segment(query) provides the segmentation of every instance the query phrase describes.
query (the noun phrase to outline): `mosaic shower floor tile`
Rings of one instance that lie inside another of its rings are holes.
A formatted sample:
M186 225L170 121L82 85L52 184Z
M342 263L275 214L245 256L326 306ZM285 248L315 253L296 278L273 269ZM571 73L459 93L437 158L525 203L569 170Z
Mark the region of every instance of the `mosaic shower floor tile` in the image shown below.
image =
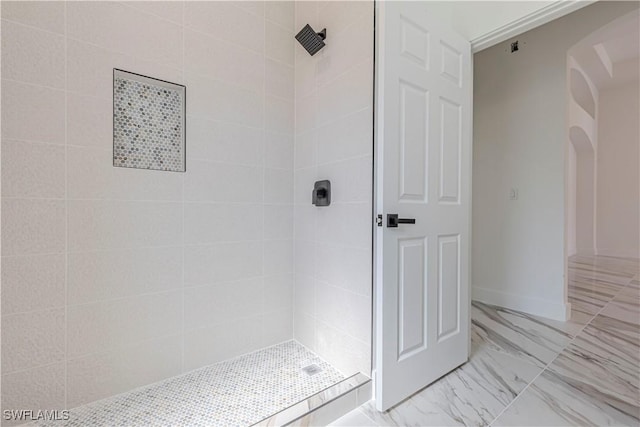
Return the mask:
M70 418L67 422L37 423L38 426L186 426L246 426L251 425L271 415L344 379L343 375L308 349L293 340L284 343L203 368L116 396L98 401L70 410ZM317 365L321 370L313 375L306 374L301 368L313 364Z

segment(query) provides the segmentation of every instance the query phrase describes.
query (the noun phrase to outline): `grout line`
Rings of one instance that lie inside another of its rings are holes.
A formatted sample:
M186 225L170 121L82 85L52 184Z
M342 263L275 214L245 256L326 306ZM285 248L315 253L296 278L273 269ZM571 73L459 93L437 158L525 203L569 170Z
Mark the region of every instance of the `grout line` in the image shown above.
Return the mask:
M66 87L56 87L49 86L31 82L8 78L3 76L0 80L14 84L16 83L22 85L43 89L60 92L66 92ZM65 44L65 86L66 86L66 51L67 39L65 36L64 46ZM66 95L65 100L66 102Z
M185 177L188 172L186 166L188 159L185 152L184 163L185 161L185 170L181 177L181 194L182 216L182 246L181 253L182 257L181 268L181 296L182 300L181 309L181 319L182 323L181 334L181 361L180 372L184 374L186 364L185 360L186 332L186 319L185 315L186 309L185 269L185 237L186 233L185 218ZM186 2L183 0L181 5L182 19L181 27L182 33L182 80L185 81L185 46L186 48L185 14ZM187 122L186 111L186 104L184 111L185 116L184 119L185 127ZM185 145L182 149L186 150L188 141L185 135Z
M300 133L296 122L295 131L295 141L294 172L296 168L295 159L298 159L297 153L300 146L298 142L299 137L306 132L309 132L317 135L314 139L312 150L315 160L309 169L312 171L313 181L318 179L317 151L318 140L317 136L320 128L317 115L318 111L319 96L318 91L318 63L325 57L326 51L319 52L319 56L310 58L304 50L297 50L294 54L294 65L299 61L309 63L312 69L312 76L311 89L303 95L302 93L299 100L296 92L296 105L301 101L311 100L313 104L313 119L311 127ZM301 313L310 319L311 323L311 329L310 333L311 337L312 350L319 352L318 335L318 324L323 323L327 327L336 330L333 326L327 324L318 318L317 302L318 298L317 273L317 262L313 261L311 271L306 273L313 279L311 282L311 313ZM318 243L318 214L314 208L312 214L311 223L313 231L313 238L311 248L311 259L317 260ZM313 19L319 21L319 4L314 4ZM330 121L324 124L337 123L340 118ZM340 331L338 332L348 336L345 332Z
M69 40L87 46L104 51L110 54L117 55L130 59L144 61L156 66L173 71L182 72L182 82L185 82L187 75L184 59L181 66L176 68L174 65L169 65L156 59L143 58L126 53L122 51L113 50L102 45L94 43L68 35L65 35L65 45L67 45ZM105 96L105 97L94 94L66 88L67 77L65 80L65 87L62 88L3 77L2 80L56 91L64 91L66 90L72 94L107 100L112 98ZM195 71L188 71L188 75L194 75L204 79L208 82L213 82L222 83L238 90L258 94L261 92L251 89L247 89L245 85L213 77L206 73ZM193 31L205 36L210 37L216 40L232 44L234 48L240 47L248 50L256 55L267 59L290 68L294 66L268 56L263 52L258 52L248 49L229 41L215 37L203 32ZM293 102L293 99L284 98L276 95L268 95L289 102ZM192 30L184 27L185 30L194 31ZM183 35L183 45L185 38ZM183 48L183 58L185 55Z
M321 129L321 128L328 127L333 124L342 120L350 119L354 116L362 113L373 109L372 104L364 107L358 108L360 109L350 111L344 115L326 122L320 125L314 125L314 127L298 132L296 130L296 136L306 136L307 133L311 133ZM296 104L299 101L303 101L301 99L296 100Z
M333 284L327 281L316 278L314 280L320 284L322 284L331 288L335 288L341 291L347 292L349 295L361 297L370 298L371 296L372 295L358 292L340 285Z
M373 53L372 55L362 58L358 61L354 63L340 73L321 83L316 82L316 86L315 86L313 91L310 92L310 94L314 91L319 91L327 86L331 85L349 73L361 66L373 61Z
M301 131L295 130L295 136L304 136L308 133L316 132L324 128L330 127L338 122L349 119L356 114L361 113L367 110L372 110L372 105L367 105L356 110L352 110L345 114L337 117L328 121L320 123L316 123L311 127L307 129Z
M7 254L1 256L3 257L12 257L16 258L23 257L61 255L66 253L73 254L101 253L108 252L133 251L155 249L179 248L183 245L179 244L152 245L140 246L121 246L105 248L90 248L70 250L59 252L30 253L16 254ZM185 243L184 246L188 248L203 248L233 244L254 244L263 241L258 239L256 240L222 240L205 243ZM266 239L270 242L283 242L293 240L289 238L283 238L281 239ZM357 249L359 247L346 246L344 248Z
M50 30L33 25L16 20L10 18L4 17L0 18L2 21L28 28L33 30L45 32L49 34L59 36L66 37L66 6L65 4L64 19L64 31L61 33Z
M45 141L32 140L28 140L19 138L3 138L2 143L5 144L27 144L44 145L54 147L64 147L68 144L63 143L65 142L59 143L53 143Z
M62 197L58 198L31 197L19 196L6 196L1 198L2 200L13 201L51 201L94 202L129 203L152 204L174 205L184 203L184 204L203 205L232 206L238 207L243 206L251 206L262 205L262 201L236 201L214 200L200 199L202 200L194 200L166 199L137 199L131 198L127 199L123 198L66 198ZM265 205L272 206L287 206L297 204L293 201L271 201ZM353 200L355 201L338 201L335 203L346 204L363 203L364 201Z
M114 354L122 355L122 350L130 350L136 347L141 347L148 344L169 339L170 338L179 338L178 332L171 333L165 333L160 335L148 336L142 338L135 341L126 341L101 349L87 353L82 353L69 358L67 362L75 362L79 360L101 355Z
M200 158L198 159L192 159L190 160L208 164L224 165L233 166L239 166L254 169L276 170L279 171L293 171L287 168L274 167L265 165L265 158L261 159L263 164L254 164L238 163L226 161L219 161ZM262 128L263 139L262 148L264 152L266 145L264 141L267 133L271 133L271 131ZM273 132L279 135L289 135L285 133Z
M182 10L182 23L177 22L163 16L159 14L146 10L136 7L136 3L141 0L135 0L133 1L117 1L116 3L120 4L126 7L133 9L138 12L144 14L149 15L176 26L184 26L184 11ZM183 7L181 9L184 9L184 5Z
M361 405L357 407L354 411L357 411L362 415L369 421L371 426L383 426L374 420L362 409L367 402L366 402ZM368 401L373 401L373 395L370 400Z
M189 117L208 122L212 122L216 124L227 124L248 129L255 130L262 130L263 128L259 126L254 126L246 124L239 122L231 122L227 120L223 120L206 116L199 114L190 113L186 115ZM288 136L290 133L275 131L269 131L267 132L283 136Z
M44 257L48 256L65 255L66 251L62 251L60 252L51 252L37 253L29 254L31 253L21 254L3 254L0 258L17 258L38 257L42 256Z
M262 144L261 149L262 159L262 201L261 199L262 209L261 262L261 275L262 279L261 300L260 308L263 313L265 312L265 284L264 280L265 274L265 233L266 227L265 220L266 216L264 210L267 174L267 139L266 135L267 131L267 120L266 116L267 100L267 32L266 7L264 3L265 9L261 18L263 29L263 35L262 39L263 43L262 56L262 78L263 82L262 89L262 136L261 140ZM264 320L260 327L260 342L263 346L266 342L265 338L266 334Z
M38 369L50 367L63 363L65 367L64 370L66 374L66 359L62 359L57 361L43 364L27 368L23 368L11 371L6 373L4 371L0 377L5 377L13 375L20 374L30 371ZM66 399L66 380L65 381L65 394L64 398ZM65 401L65 408L66 406L66 400Z
M356 160L372 159L373 156L370 154L363 154L365 155L360 155L342 158L336 160L325 162L318 162L315 166L325 166L323 167L329 166L333 166ZM294 173L298 171L312 168L313 166L304 166L294 169Z
M295 28L288 28L284 25L267 17L266 16L266 12L264 18L265 19L265 23L269 23L274 25L278 27L280 29L284 31L289 32L295 34ZM269 1L265 1L265 7L268 2Z
M59 201L66 202L67 199L63 196L64 197L53 198L37 197L15 196L2 196L1 198L4 202L4 200L11 201L51 201L49 202ZM65 184L65 191L66 189L66 182ZM66 149L65 151L65 156L66 154Z
M20 22L5 18L1 20L37 31L40 31L65 38L65 52L68 40L91 46L110 53L124 56L128 58L141 59L161 66L173 70L183 72L183 80L186 78L185 74L184 58L181 67L177 68L167 63L154 59L137 57L124 52L111 49L100 44L94 43L68 34L67 28L66 4L65 7L65 33L62 34ZM189 31L232 45L235 49L239 48L275 62L293 69L294 65L288 63L272 57L266 54L266 41L264 51L260 52L253 50L241 44L189 27L184 24L184 5L183 8L183 26L177 23L157 15L134 7L124 3L120 3L139 12L165 21L175 26L181 27L183 31L183 45L184 47L185 31ZM66 72L65 75L65 87L60 88L17 80L3 77L2 79L7 81L20 83L43 88L61 91L67 90L66 85ZM207 78L207 80L219 81L235 87L243 88L244 86L216 79ZM268 21L284 29L286 29L276 22ZM195 73L203 78L206 74ZM293 101L285 98L280 98L284 100ZM286 31L294 31L287 28ZM183 59L185 52L183 47ZM75 91L69 91L75 93ZM84 94L88 96L92 95Z
M5 296L6 291L5 286L2 286L3 268L4 263L0 261L0 409L4 410L5 406L2 397L2 386L4 382L2 379L2 368L3 364L2 355L2 333L1 335L3 321L2 320L2 301ZM2 189L4 186L2 180L2 164L4 164L4 160L2 157L2 122L1 117L3 117L2 112L2 86L0 83L0 194ZM2 13L3 6L0 3L0 36L2 33L3 28ZM2 217L2 203L0 203L0 233L1 231L1 224L5 223ZM0 55L0 78L2 71L2 55ZM0 254L3 254L2 245L2 240L0 235Z
M58 305L54 306L37 308L33 309L12 312L5 314L3 313L1 317L4 319L20 316L51 312L58 311L62 310L66 319L66 314L67 308L66 303L61 304L63 305ZM65 332L66 330L66 323L65 325ZM65 340L66 343L66 337Z
M61 363L65 363L65 368L67 362L82 359L90 356L113 353L115 350L111 348L85 353L53 362L26 368L15 370L5 374L8 375L19 373L39 368L55 365ZM238 321L249 319L256 319L260 318L265 314L275 312L279 312L279 308L270 312L261 313L237 318L228 321L211 323L201 324L194 328L184 329L188 332L199 331L217 326L234 324ZM116 349L125 347L129 348L138 346L146 343L165 339L169 337L180 337L175 333L147 337L134 341L123 342L116 346ZM233 358L263 350L263 349L276 346L284 342L292 341L292 338L287 340L266 346L262 346L257 349L248 351ZM193 371L195 369L191 369L187 371L181 371L181 374ZM223 362L229 360L227 359L220 361ZM178 290L173 290L169 292L175 292ZM45 311L51 311L55 309L50 309ZM80 304L83 305L91 305L89 304Z
M493 423L501 417L516 401L544 372L548 370L549 366L572 344L593 321L613 300L627 285L625 285L606 302L589 320L574 336L556 355L525 387L493 420L489 425L489 427L493 426Z
M250 48L245 45L208 33L207 33L192 26L187 25L185 21L183 21L184 28L189 31L209 37L210 37L219 41L233 45L234 47L258 54L262 54L266 58L272 59L284 65L294 66L278 59L267 56L266 51L266 43L264 43L264 51L262 52L257 51ZM258 15L245 9L240 8L231 3L230 4L231 6L237 9L259 18L265 24L268 22L274 24L281 29L294 34L295 29L287 28L280 24L266 17L266 11L263 15ZM265 27L265 35L266 33L266 24Z
M54 311L64 309L66 315L69 308L75 308L93 305L114 303L120 301L129 301L138 298L144 298L179 292L184 292L185 289L189 289L212 286L223 286L252 279L253 277L246 278L229 281L214 282L200 285L184 286L178 286L150 292L142 292L130 294L111 297L107 297L72 303L66 301L64 305L60 305L51 307L38 308L10 313L2 316L3 318L7 318L15 316Z
M67 1L63 5L64 11L64 108L64 173L64 193L65 215L65 232L64 269L65 273L64 284L64 356L63 360L64 364L64 409L68 409L69 392L68 387L68 360L69 342L68 331L69 327L68 316L68 291L69 269L69 215L68 192L68 148L67 144L68 136L68 93L67 89L68 75L68 66L69 62L68 57L68 20Z
M108 197L100 198L67 198L63 197L55 198L16 196L2 196L1 200L14 201L61 201L84 202L101 202L124 203L157 204L173 205L178 204L208 205L231 206L239 207L240 206L249 206L262 205L262 201L237 201L215 200L199 199L201 200L180 200L179 198L167 199L155 199L113 198ZM271 206L287 206L297 204L293 201L271 201L265 204ZM338 201L335 203L346 204L363 203L364 201L353 200L355 201Z
M295 165L297 141L298 136L296 130L298 101L297 92L297 86L298 66L297 68L298 57L295 51L295 45L294 43L293 68L293 99L294 103L293 126L293 142L292 149L291 166L293 177L292 182L293 202L291 207L293 220L291 225L293 246L293 271L292 275L293 279L291 293L292 308L291 312L292 324L292 338L296 340L296 307L297 283L299 275L296 267L298 258L296 249L297 247L296 232L295 209L295 202L297 185L296 184ZM294 35L296 32L296 19L298 8L298 4L294 0L293 11L293 17Z

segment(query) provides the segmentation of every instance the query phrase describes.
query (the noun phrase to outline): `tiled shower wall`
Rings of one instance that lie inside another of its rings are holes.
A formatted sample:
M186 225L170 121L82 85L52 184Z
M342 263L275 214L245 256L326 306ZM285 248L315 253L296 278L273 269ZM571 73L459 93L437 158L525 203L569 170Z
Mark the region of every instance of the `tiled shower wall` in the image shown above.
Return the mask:
M326 47L311 58L298 44L295 49L296 88L296 107L294 176L295 228L295 275L294 334L296 339L313 350L347 375L359 371L370 376L371 366L371 323L372 301L371 270L372 207L373 49L373 2L367 1L339 2L296 2L295 28L302 28L307 22L317 31L327 27ZM313 181L327 179L332 181L332 204L328 207L316 208L310 204Z
M72 407L288 339L293 337L293 226L294 78L294 3L148 2L2 2L2 407L15 409ZM112 71L113 67L187 85L187 173L112 168Z

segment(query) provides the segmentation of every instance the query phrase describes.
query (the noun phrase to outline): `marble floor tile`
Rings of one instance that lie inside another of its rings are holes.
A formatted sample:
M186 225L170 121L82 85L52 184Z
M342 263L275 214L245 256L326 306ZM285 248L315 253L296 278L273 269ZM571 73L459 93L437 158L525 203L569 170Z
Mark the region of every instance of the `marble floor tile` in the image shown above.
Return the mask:
M638 289L633 272L637 270L637 260L596 259L574 260L570 265L569 298L573 311L596 314L589 323L549 366L505 411L492 425L499 426L526 425L640 425L640 314L638 303Z
M608 304L604 307L600 313L601 315L611 317L628 323L634 325L640 324L640 294L638 290L632 289L624 289Z
M598 425L640 425L640 275L638 271L638 260L601 257L575 257L570 260L568 294L572 307L571 319L566 322L555 321L476 302L472 302L472 356L469 362L385 413L378 413L372 401L360 408L376 425L415 426L489 425L502 426L527 425L535 426Z
M568 287L568 300L572 305L572 309L587 314L595 315L605 305L619 292L623 289L625 285L617 284L591 279L570 279Z
M608 333L632 344L640 340L640 323L625 321L629 319L628 312L614 309L609 309L605 314L597 315L589 325Z
M544 367L570 342L573 337L570 333L553 326L552 322L544 321L537 317L511 310L476 302L472 302L472 323L477 329L472 332L472 339L477 340L477 346L509 354L518 358L523 359L540 367Z
M440 410L428 404L425 405L424 399L414 396L406 400L396 407L389 410L383 413L377 411L372 403L368 403L360 408L369 418L373 419L376 425L383 426L400 426L411 427L434 426L460 426L464 425L463 423L452 419Z
M524 360L513 357L505 353L497 352L490 349L483 349L473 352L469 362L385 413L377 412L372 401L362 407L363 411L379 425L412 426L471 425L487 425L540 373L541 368Z
M617 297L621 295L624 297L629 297L637 301L638 298L640 298L640 282L633 280L625 287L624 287L614 299L615 300L619 299Z
M329 427L367 427L378 426L378 424L370 418L360 409L355 409L357 410L352 411L335 421L330 424Z
M623 286L629 283L630 280L634 277L634 273L619 273L610 271L602 270L596 267L593 270L588 268L569 266L569 272L568 276L570 280L587 280L598 281L607 284L618 285Z
M637 311L640 304L640 287L634 287L630 285L624 289L614 298L613 303L619 303L628 306L629 308L633 308Z
M569 258L569 266L577 270L589 270L607 273L611 273L618 275L632 276L640 273L640 260L633 258L625 258L598 256L574 256Z
M571 337L574 337L593 319L594 315L583 311L579 309L574 309L572 304L571 318L567 321L562 321L544 318L536 316L531 316L531 317L556 329L564 332Z
M615 425L638 426L638 416L633 405L625 405L622 401L612 404L613 398L594 389L589 390L589 395L580 388L580 384L573 384L564 380L549 370L545 370L492 424L492 426L594 426ZM622 411L617 408L624 407Z
M629 406L635 407L634 414L640 410L640 342L634 342L626 338L603 331L593 326L588 326L550 365L548 369L566 382L579 389L586 395L592 395L597 390L598 395L593 397L607 396L607 402L622 412L626 411Z
M635 298L636 301L640 300L640 280L634 279L621 291L621 294L628 297Z

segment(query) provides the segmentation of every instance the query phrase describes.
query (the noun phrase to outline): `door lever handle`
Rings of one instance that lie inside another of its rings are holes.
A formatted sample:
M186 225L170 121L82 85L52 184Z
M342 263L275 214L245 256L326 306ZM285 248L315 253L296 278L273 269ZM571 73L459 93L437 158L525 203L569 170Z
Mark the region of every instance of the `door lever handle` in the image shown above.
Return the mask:
M398 214L387 214L387 227L392 228L397 228L399 223L400 224L415 224L416 222L415 218L398 218Z

